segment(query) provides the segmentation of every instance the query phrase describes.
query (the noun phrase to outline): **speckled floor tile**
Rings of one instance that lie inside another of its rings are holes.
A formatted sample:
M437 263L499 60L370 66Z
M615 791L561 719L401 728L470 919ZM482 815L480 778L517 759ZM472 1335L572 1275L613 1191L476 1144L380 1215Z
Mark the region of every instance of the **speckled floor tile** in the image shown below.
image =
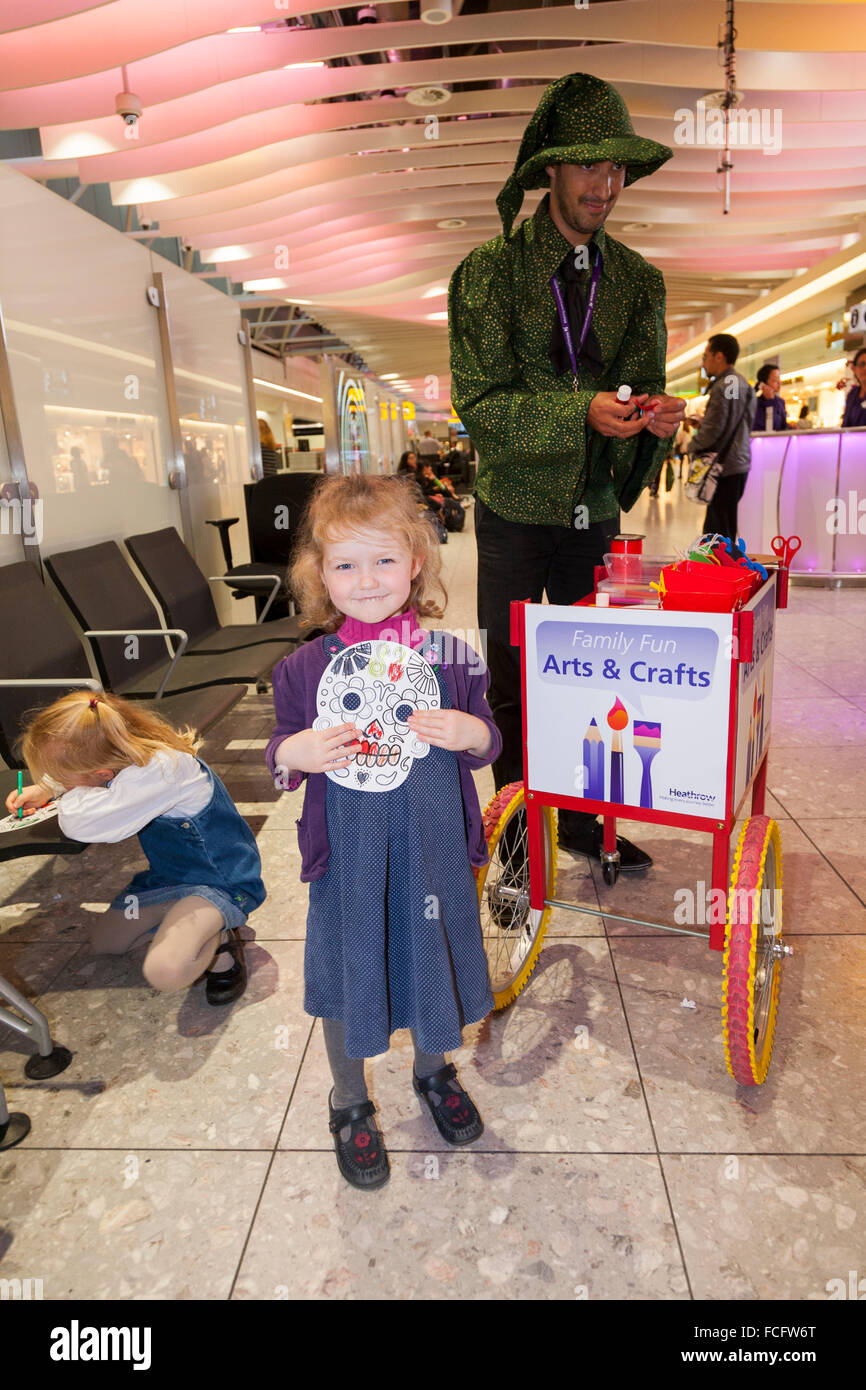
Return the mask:
M866 843L866 816L841 820L809 820L806 824L806 834L851 888L862 900L866 901L866 859L863 854Z
M798 820L860 816L866 803L866 744L852 747L826 747L806 749L773 747L769 758L768 786L773 795L781 801L791 816Z
M4 1155L0 1178L8 1243L0 1268L3 1278L42 1278L44 1300L223 1300L227 1299L271 1155L221 1152L169 1153L128 1146L114 1152L91 1150L65 1152L35 1147L45 1136L37 1122L22 1146Z
M271 828L271 817L266 827L258 833L257 842L262 861L262 877L269 896L250 920L258 939L283 939L304 940L308 907L309 885L300 881L301 861L294 821L282 828Z
M775 729L775 710L777 702L784 699L826 699L833 696L833 688L816 674L807 670L793 661L777 654L774 661L773 697L774 721Z
M786 1157L722 1154L710 1156L662 1156L662 1164L695 1300L826 1300L841 1287L849 1298L849 1270L863 1270L862 1220L866 1193L866 1160L862 1157L835 1158L812 1156Z
M772 714L774 751L786 747L824 748L828 746L838 749L848 745L863 745L866 740L866 711L841 696L833 696L828 688L825 698L774 699Z
M866 1110L862 1103L862 1026L866 989L866 940L849 937L796 939L794 957L785 960L773 1059L767 1081L759 1087L738 1087L727 1072L724 1060L721 1019L722 956L687 938L614 938L610 942L659 1148L663 1151L866 1153ZM683 1007L684 998L696 1003L694 1009Z
M390 1182L372 1194L352 1190L339 1175L332 1153L280 1154L271 1169L233 1295L240 1299L514 1300L683 1299L689 1294L656 1158L652 1157L589 1155L538 1156L471 1153L394 1155Z
M866 660L837 660L827 661L819 658L813 659L807 655L799 659L803 668L813 673L835 692L861 708L866 704ZM853 658L854 654L862 649L862 639L859 645L851 649Z
M311 1025L301 1009L302 949L298 943L278 942L247 949L250 978L246 994L230 1008L215 1008L205 1003L203 982L176 994L159 994L143 981L140 970L141 948L127 957L95 957L82 953L37 1001L54 1023L58 1036L75 1054L71 1067L54 1081L8 1087L9 1107L28 1110L43 1144L88 1147L150 1146L172 1148L265 1148L275 1144Z
M651 1151L652 1139L620 1001L605 941L587 938L580 942L563 939L546 944L530 983L511 1007L464 1031L464 1047L452 1056L484 1119L486 1130L474 1148L485 1151ZM390 1051L366 1064L369 1091L380 1110L382 1127L390 1147L420 1151L448 1149L426 1111L422 1111L411 1085L413 1050L409 1033L394 1034ZM281 1149L321 1147L327 1139L327 1097L332 1083L320 1027L317 1023L279 1143Z

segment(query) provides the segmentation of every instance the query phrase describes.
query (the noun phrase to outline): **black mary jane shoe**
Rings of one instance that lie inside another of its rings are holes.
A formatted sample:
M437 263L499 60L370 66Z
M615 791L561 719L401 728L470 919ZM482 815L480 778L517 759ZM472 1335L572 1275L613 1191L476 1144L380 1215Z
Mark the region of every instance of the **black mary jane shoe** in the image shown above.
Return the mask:
M483 1122L470 1096L461 1086L456 1092L447 1083L457 1080L456 1066L449 1063L428 1077L418 1078L413 1069L413 1087L416 1093L426 1104L441 1136L451 1145L460 1146L474 1142L483 1132Z
M333 1089L329 1096L329 1128L333 1136L338 1167L344 1178L353 1186L367 1190L381 1187L390 1178L390 1165L382 1136L377 1127L365 1123L375 1112L375 1104L370 1100L337 1110L332 1107ZM347 1128L351 1131L344 1141L340 1132Z
M207 970L206 975L206 994L207 1002L212 1005L228 1005L242 995L246 987L248 975L244 952L244 945L236 929L228 929L228 941L220 944L215 958L226 951L234 957L232 966L224 970Z

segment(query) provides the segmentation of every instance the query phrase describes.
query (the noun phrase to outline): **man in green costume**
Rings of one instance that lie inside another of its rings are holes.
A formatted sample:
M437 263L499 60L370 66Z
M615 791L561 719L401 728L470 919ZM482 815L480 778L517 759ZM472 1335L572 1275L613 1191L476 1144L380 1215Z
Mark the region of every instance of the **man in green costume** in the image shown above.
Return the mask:
M452 403L479 454L475 514L478 555L478 624L486 630L491 706L503 737L503 752L493 767L497 786L523 778L519 652L509 642L509 604L515 598L569 605L594 589L594 572L620 527L620 509L629 509L653 474L683 416L685 401L665 395L665 292L662 274L636 253L604 233L603 225L624 186L656 171L672 154L671 149L636 135L621 97L611 85L587 74L572 74L548 85L524 133L514 170L497 198L504 233L472 251L455 272L449 288ZM602 827L591 813L560 812L560 844L599 859ZM621 837L617 843L622 871L649 867L650 857ZM550 186L533 216L512 229L526 189ZM616 400L621 385L633 388L629 403Z

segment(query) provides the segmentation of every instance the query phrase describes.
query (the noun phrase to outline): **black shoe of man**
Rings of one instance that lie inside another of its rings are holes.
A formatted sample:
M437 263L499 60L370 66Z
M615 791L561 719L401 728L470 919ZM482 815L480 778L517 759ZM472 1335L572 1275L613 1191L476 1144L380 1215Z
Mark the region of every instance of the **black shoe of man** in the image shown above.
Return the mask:
M603 840L603 825L597 821L585 830L581 828L577 830L564 826L560 817L558 843L563 848L575 854L584 854L600 863ZM653 862L651 857L624 837L617 836L616 847L620 855L619 871L625 873L640 871L650 868Z

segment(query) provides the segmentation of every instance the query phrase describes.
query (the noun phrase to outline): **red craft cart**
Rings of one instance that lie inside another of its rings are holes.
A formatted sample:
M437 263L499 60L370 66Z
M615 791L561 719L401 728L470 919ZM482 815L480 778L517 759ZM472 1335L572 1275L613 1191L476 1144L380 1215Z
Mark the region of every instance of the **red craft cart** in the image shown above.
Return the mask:
M477 872L483 934L497 1010L516 999L536 966L552 908L557 907L708 939L710 949L723 952L722 1022L727 1069L739 1084L763 1083L770 1064L784 958L793 952L782 941L781 842L778 823L764 814L776 611L786 605L788 571L783 561L768 568L768 577L739 611L726 613L595 606L595 594L570 608L515 601L511 608L511 641L520 646L523 712L524 781L501 788L484 811L490 862ZM590 812L603 817L602 875L609 886L618 877L617 817L712 834L712 891L705 911L685 920L707 922L709 931L638 919L557 899L557 808ZM748 797L751 811L731 852L731 836ZM605 704L614 698L605 729Z

